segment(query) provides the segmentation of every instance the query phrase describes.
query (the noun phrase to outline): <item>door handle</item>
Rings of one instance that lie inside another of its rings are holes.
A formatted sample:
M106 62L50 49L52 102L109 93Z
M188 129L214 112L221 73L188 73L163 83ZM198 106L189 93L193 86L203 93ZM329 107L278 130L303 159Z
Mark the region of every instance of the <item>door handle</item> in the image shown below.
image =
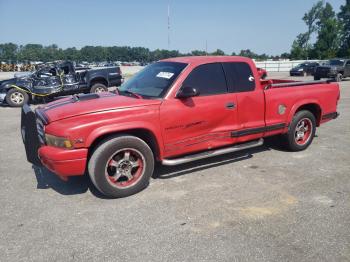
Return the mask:
M230 109L234 109L235 108L235 104L233 102L229 102L226 104L226 108Z

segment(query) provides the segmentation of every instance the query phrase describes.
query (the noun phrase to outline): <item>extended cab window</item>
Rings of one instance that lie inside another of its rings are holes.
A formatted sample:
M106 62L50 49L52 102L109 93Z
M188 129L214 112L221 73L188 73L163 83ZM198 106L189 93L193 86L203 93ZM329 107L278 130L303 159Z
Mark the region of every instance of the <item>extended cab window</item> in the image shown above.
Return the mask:
M195 68L188 76L183 83L183 86L187 86L195 88L199 93L200 96L219 94L227 93L227 87L225 77L221 63L212 63L208 64L201 65Z
M255 88L255 80L253 76L253 74L250 67L247 63L241 62L230 62L226 63L223 63L223 65L228 83L230 92L246 92L253 91Z

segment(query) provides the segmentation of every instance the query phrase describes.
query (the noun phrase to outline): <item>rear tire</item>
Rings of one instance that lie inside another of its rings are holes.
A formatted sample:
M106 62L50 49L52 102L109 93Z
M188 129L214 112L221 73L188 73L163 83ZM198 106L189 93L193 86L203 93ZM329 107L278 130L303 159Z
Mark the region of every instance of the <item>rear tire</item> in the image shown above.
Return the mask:
M29 99L29 97L27 93L21 90L14 88L13 88L9 90L6 95L6 101L9 106L14 107L21 107L26 103L28 103Z
M109 197L116 198L126 197L139 192L149 185L149 181L153 173L154 167L154 158L153 153L149 146L141 139L133 136L125 135L121 135L104 140L101 142L93 153L88 164L88 171L91 179L96 188L103 194Z
M101 83L97 83L93 85L90 90L90 93L95 93L108 92L108 88L103 84Z
M314 76L314 80L316 81L322 79L319 77Z
M316 121L315 117L311 112L306 110L303 110L296 113L290 125L288 133L285 135L287 148L291 151L300 151L304 150L312 143L316 130Z

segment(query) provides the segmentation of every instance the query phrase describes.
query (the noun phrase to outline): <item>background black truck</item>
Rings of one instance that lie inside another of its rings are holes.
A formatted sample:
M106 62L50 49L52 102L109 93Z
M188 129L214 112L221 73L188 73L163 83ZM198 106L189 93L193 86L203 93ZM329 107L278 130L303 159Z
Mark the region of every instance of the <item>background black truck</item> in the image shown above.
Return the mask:
M343 78L348 77L350 76L350 59L331 59L325 64L321 66L316 67L316 69L314 75L314 80L319 80L322 78L333 78L338 82L340 82Z
M122 82L122 77L120 67L91 68L85 67L74 67L73 62L65 61L67 62L52 63L48 63L41 66L35 71L24 75L0 82L0 103L6 103L10 106L16 107L33 100L37 100L50 101L53 97L81 93L95 93L108 91L108 87L115 86L120 86Z

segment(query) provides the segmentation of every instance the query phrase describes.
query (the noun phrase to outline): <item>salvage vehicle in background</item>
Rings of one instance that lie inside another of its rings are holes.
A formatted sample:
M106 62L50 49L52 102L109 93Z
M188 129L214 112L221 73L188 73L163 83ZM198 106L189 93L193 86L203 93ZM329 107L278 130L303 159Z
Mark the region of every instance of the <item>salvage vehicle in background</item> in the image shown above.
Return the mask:
M337 105L340 97L339 84L325 81L300 82L289 80L262 80L252 60L244 57L193 56L166 59L149 65L121 86L116 93L76 95L53 102L38 108L34 111L26 104L22 110L22 124L21 129L28 160L33 163L40 163L65 180L69 177L83 175L87 171L93 183L100 192L111 197L124 197L139 192L147 186L154 171L155 161L172 166L226 153L262 146L264 137L279 135L290 151L298 151L306 149L312 143L317 127L338 116Z
M316 69L314 75L314 80L319 80L322 78L330 78L334 79L338 82L342 81L342 79L350 76L350 59L331 59L323 65L316 67Z
M72 62L66 61L67 62L52 63L48 63L40 66L36 71L27 73L18 74L17 77L4 81L0 81L0 104L6 102L9 106L16 107L22 106L30 101L40 99L44 102L58 96L60 96L81 93L95 93L108 91L108 87L115 86L120 86L122 82L122 77L120 67L89 68L75 67Z
M319 66L319 63L315 62L305 62L300 64L299 64L291 69L290 72L290 76L302 76L313 75L317 66Z

